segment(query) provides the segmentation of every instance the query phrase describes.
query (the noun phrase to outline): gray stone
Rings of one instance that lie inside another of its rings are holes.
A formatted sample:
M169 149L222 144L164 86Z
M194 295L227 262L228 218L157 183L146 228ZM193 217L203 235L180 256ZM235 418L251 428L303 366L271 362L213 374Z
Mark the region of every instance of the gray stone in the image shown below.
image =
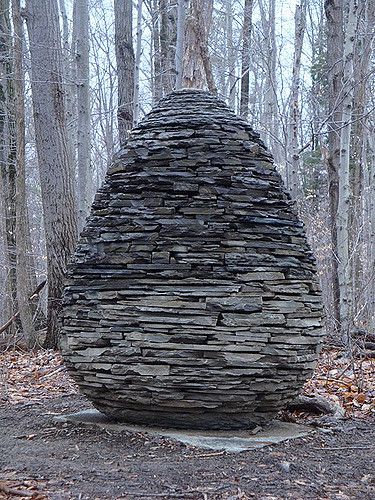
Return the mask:
M117 419L159 425L210 429L253 428L266 421L296 396L314 365L323 331L321 327L322 307L315 275L314 260L295 209L272 162L272 157L250 125L230 111L218 98L200 90L182 90L165 97L137 126L109 169L104 183L97 194L70 268L65 290L62 314L62 349L69 369L82 390L98 409Z

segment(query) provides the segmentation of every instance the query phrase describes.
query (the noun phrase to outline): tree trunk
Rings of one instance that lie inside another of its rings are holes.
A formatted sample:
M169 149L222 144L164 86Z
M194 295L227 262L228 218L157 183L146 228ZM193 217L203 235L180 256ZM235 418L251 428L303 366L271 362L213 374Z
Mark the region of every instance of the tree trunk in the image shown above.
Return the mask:
M366 148L368 160L368 167L367 202L368 218L367 245L368 250L367 257L367 264L369 284L366 296L367 300L368 318L368 329L370 333L375 333L375 121L373 113L369 125L367 132ZM375 38L375 5L372 0L368 0L367 9L367 29L366 29L368 45L370 54L371 54L372 45ZM374 66L370 67L373 71Z
M241 84L240 107L240 115L247 120L249 112L249 95L250 73L250 48L252 24L252 16L254 0L245 0L243 22L242 44L241 67Z
M160 59L161 83L163 95L170 93L175 88L175 51L177 34L176 25L176 9L170 0L159 0L160 27L159 31L160 43Z
M367 290L372 288L371 284L374 280L375 267L370 267L366 269L371 260L369 249L373 246L373 240L368 240L369 231L366 230L368 226L368 199L366 195L371 188L369 181L371 154L371 148L368 142L368 137L371 126L370 116L367 112L370 99L369 86L370 65L373 51L373 42L375 35L375 2L366 0L362 14L359 18L358 33L355 50L356 66L354 91L353 114L351 165L352 207L349 224L350 230L350 241L352 242L351 255L352 295L351 302L353 306L353 317L363 324L369 320L369 310L367 306L369 303Z
M133 123L134 125L138 124L140 111L139 92L140 83L139 81L140 67L140 63L142 44L142 0L138 0L137 9L137 21L136 44L135 64L134 81L134 104Z
M27 0L26 7L27 24L30 44L31 68L31 85L34 115L36 145L40 175L46 239L48 294L47 331L45 347L56 348L58 344L58 315L60 310L64 276L69 258L73 251L77 236L76 209L73 182L68 152L64 104L64 93L61 74L62 61L57 0Z
M368 201L369 223L368 246L368 259L369 279L370 279L368 295L368 318L369 316L368 326L371 333L375 333L375 243L374 245L375 239L375 124L373 123L369 131L368 142L368 157L369 171L368 175L369 179Z
M124 145L126 141L133 124L134 88L134 57L132 31L132 1L114 0L115 24L115 44L118 79L118 123L120 146Z
M306 25L306 1L302 0L301 4L296 4L295 15L294 56L293 61L293 67L289 111L289 125L287 145L287 169L286 173L287 185L294 199L298 199L300 194L299 181L300 166L299 141L300 115L299 101L300 93L301 56L302 52L304 36Z
M84 223L90 209L92 192L91 160L90 121L90 95L89 80L90 76L89 59L89 11L88 0L75 0L74 13L75 17L74 48L76 70L77 108L77 162L78 184L78 207L79 211L78 224L79 232L83 229Z
M338 99L341 94L342 78L343 34L343 7L342 0L326 0L325 5L325 12L327 24L327 50L328 106L328 118L327 122L328 132L328 148L327 165L329 196L330 220L332 255L331 261L332 265L332 280L334 329L337 333L340 329L340 292L338 274L337 222L336 224L338 201L338 178L340 151L340 136L341 112L342 106Z
M278 140L279 134L279 120L277 90L278 84L276 71L277 63L277 54L276 33L275 23L276 19L275 14L275 0L267 0L267 6L264 5L264 0L259 0L260 11L263 31L265 35L264 42L264 50L267 58L265 62L266 67L264 95L263 100L263 112L261 118L263 127L267 140L268 144L273 152L277 164L280 160L280 148Z
M65 87L65 102L67 129L68 144L71 167L75 176L76 154L76 139L77 131L76 108L76 94L74 85L76 78L76 73L73 67L72 53L74 53L74 47L71 47L69 40L69 22L66 7L65 0L59 0L59 4L62 27L63 72ZM73 22L72 37L73 43L75 38L76 21L75 10L75 6L74 4L73 13Z
M153 89L153 102L154 104L159 101L162 96L161 66L160 41L160 30L159 13L158 0L152 0L152 17L151 21L152 27L153 54L153 72L154 76Z
M14 96L11 40L10 11L10 0L0 0L0 166L4 199L5 219L5 246L7 269L7 276L5 286L9 312L12 314L18 309L17 296L16 257L17 250L16 239L16 184L15 131L13 102Z
M227 61L228 81L228 103L231 108L235 111L236 91L236 60L233 39L233 7L232 0L226 0L226 27Z
M29 263L30 263L29 257L31 249L29 245L29 220L27 208L27 203L25 177L25 117L24 94L23 49L23 28L20 10L20 0L12 0L12 12L14 32L13 61L15 99L16 147L16 162L17 166L16 179L16 208L17 212L16 225L17 255L17 297L19 314L23 333L26 338L29 348L34 348L37 344L37 337L33 322L32 305L28 298L32 295L33 287L32 278L33 269L30 269Z
M339 183L337 213L337 241L338 273L340 296L340 330L341 338L345 346L349 346L350 340L350 329L352 320L351 313L351 284L349 254L349 222L350 200L350 147L352 112L353 107L354 69L353 63L355 35L358 22L357 15L358 8L355 0L348 0L348 9L347 20L345 24L345 36L343 54L342 105L342 121L340 137L340 144Z
M184 56L184 75L183 79L185 87L202 88L207 84L208 90L214 94L218 94L214 80L208 49L208 36L212 18L213 0L208 0L204 3L197 0L191 0L190 8L186 25L186 48Z
M175 63L176 79L175 88L179 90L182 86L183 76L183 60L185 44L186 15L188 0L178 0L177 7L177 33L176 42Z

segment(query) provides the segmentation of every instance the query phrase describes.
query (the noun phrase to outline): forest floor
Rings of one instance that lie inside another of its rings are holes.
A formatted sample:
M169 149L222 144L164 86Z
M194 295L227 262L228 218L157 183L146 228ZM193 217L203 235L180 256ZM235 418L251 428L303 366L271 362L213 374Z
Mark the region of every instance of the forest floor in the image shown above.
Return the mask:
M305 393L319 394L340 405L345 415L340 420L327 416L322 417L299 413L284 413L281 418L314 425L316 432L306 437L241 453L232 453L195 448L170 439L152 436L146 433L102 429L90 424L56 422L52 417L89 408L90 404L78 393L66 373L59 356L49 350L31 354L11 352L0 354L0 498L9 499L31 498L35 500L53 499L135 499L243 499L277 500L282 499L375 499L375 360L352 361L342 357L339 351L327 350L323 354L315 376L306 384Z

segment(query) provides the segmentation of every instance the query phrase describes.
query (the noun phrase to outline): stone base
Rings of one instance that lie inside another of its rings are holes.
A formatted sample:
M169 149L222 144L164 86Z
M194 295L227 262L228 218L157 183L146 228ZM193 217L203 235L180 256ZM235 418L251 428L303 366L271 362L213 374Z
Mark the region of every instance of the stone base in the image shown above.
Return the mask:
M275 415L275 413L262 414L251 412L240 412L237 410L222 412L202 408L196 411L184 411L180 408L155 407L157 408L144 407L140 405L132 405L131 408L111 408L107 405L102 407L94 402L94 406L105 415L114 420L124 423L154 427L197 430L251 430L268 425Z
M188 445L203 448L214 450L224 450L228 452L238 452L260 448L292 439L303 437L314 431L311 427L274 420L269 422L267 428L262 429L259 427L251 431L238 431L233 430L229 431L209 431L166 429L155 427L149 427L116 422L98 411L89 409L76 413L54 417L54 421L63 422L94 424L101 428L117 431L141 432L176 440Z

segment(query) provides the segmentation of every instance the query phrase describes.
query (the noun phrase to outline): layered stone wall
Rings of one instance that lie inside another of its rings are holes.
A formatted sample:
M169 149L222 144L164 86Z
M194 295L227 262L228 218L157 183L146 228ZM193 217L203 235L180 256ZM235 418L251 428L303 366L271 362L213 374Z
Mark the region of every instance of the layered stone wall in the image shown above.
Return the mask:
M69 369L83 391L98 409L118 419L141 423L194 428L249 428L270 418L289 401L295 397L313 368L321 335L322 306L314 275L314 259L306 241L302 224L263 143L247 123L230 111L222 101L204 91L182 90L165 97L133 131L127 145L110 168L103 186L96 195L92 210L80 240L65 291L63 318L63 350Z

